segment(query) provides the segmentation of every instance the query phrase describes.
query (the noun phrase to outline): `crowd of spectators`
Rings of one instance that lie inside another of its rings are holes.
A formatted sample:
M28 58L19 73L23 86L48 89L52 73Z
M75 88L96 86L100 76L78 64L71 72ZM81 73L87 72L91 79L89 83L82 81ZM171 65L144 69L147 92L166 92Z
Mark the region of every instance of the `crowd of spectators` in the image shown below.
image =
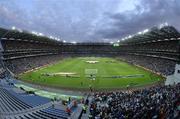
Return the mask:
M3 55L3 60L10 71L11 71L16 74L19 73L21 73L25 71L33 69L37 67L41 66L57 61L62 58L59 54L60 52L60 47L58 43L55 43L47 40L46 42L38 42L40 41L36 39L32 40L24 40L13 39L13 40L5 38L1 42L2 45L4 50L2 53Z
M157 73L164 74L162 75L167 76L173 74L175 69L176 61L170 60L154 57L143 56L135 55L122 55L121 54L120 59L122 59L130 63L135 65L139 65L151 70Z
M9 60L5 61L6 65L13 73L18 74L32 69L42 66L58 61L63 58L61 57L63 56L57 55L49 55L47 56L42 56L30 57L17 59L13 60Z
M6 38L3 38L1 42L4 49L3 56L4 60L10 69L14 72L22 72L28 70L28 69L37 67L48 62L49 62L57 57L62 57L57 55L79 56L112 56L119 57L124 60L128 62L142 66L146 68L162 74L166 76L172 74L174 71L174 67L179 57L179 34L175 28L171 26L167 26L159 29L155 27L148 32L140 35L136 35L131 38L127 39L120 43L118 47L113 46L113 44L107 43L67 43L57 42L46 37L39 36L35 36L26 32L10 31L6 36ZM4 34L8 31L5 29L0 29L0 34ZM36 61L33 60L36 59Z
M3 40L2 43L4 50L3 55L5 60L8 59L15 59L23 57L24 59L24 57L33 56L31 55L36 56L52 54L58 54L60 51L60 47L57 43L56 45L54 44L38 43L35 41L33 42L13 40L12 41L10 40Z
M139 65L158 73L159 73L165 76L170 75L174 73L175 65L179 60L179 44L180 46L179 42L180 42L178 38L171 38L167 39L161 39L159 42L157 39L153 41L154 40L144 43L140 42L136 44L133 44L133 42L128 42L128 44L124 45L125 44L120 45L119 51L119 55L120 59L122 59L132 64Z
M62 53L64 54L79 55L83 56L83 55L85 56L92 55L90 56L95 55L99 55L103 56L104 55L108 56L118 53L118 48L113 47L112 44L106 43L77 43L75 44L64 44L62 47L61 45L62 49Z
M58 44L54 44L42 43L44 42L40 43L39 43L34 40L34 42L30 41L32 42L28 41L22 41L24 40L20 41L16 39L12 40L5 39L7 40L3 40L2 43L3 47L5 51L18 50L16 51L26 49L26 50L30 49L28 50L37 49L43 49L41 50L46 49L46 50L49 49L58 49L59 47L59 45Z
M130 63L142 66L155 72L157 72L164 75L165 76L170 75L174 73L175 65L178 62L179 58L179 41L180 43L179 39L175 38L171 38L167 39L161 39L161 41L158 41L156 38L154 42L150 41L147 43L142 43L140 42L136 44L133 44L133 42L129 42L128 44L124 45L125 44L120 45L119 56L122 59Z
M150 42L146 43L132 44L134 43L130 44L130 42L128 45L120 44L120 46L121 50L126 51L146 51L144 52L151 51L160 51L169 52L167 51L171 52L175 52L177 51L179 47L179 42L178 44L179 40L177 39L173 40L167 39L168 40L163 39L162 41Z
M108 93L103 92L95 93L92 102L91 101L89 112L90 110L89 118L92 119L178 119L180 116L180 84L176 84L178 85L168 86L158 86L147 89L138 90L136 91L116 92L106 92Z
M5 76L5 70L1 62L1 59L0 62L0 78L6 77Z

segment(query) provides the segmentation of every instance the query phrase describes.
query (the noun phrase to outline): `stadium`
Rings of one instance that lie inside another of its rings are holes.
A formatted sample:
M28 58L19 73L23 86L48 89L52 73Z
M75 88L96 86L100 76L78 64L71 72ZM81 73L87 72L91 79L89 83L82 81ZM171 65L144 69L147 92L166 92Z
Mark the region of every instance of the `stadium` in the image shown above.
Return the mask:
M89 119L150 119L178 119L180 116L180 35L178 27L165 23L163 24L149 27L141 31L136 31L133 35L129 34L125 37L121 37L116 40L105 41L101 40L97 42L93 41L79 42L78 40L73 42L69 41L61 40L55 37L43 35L39 33L24 30L14 27L10 28L4 27L0 27L0 119Z

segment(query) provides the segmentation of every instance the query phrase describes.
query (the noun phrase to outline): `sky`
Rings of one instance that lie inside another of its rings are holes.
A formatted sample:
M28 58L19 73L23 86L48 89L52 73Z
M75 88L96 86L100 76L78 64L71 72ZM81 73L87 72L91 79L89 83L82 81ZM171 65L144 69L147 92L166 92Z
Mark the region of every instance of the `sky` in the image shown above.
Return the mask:
M107 42L116 41L121 39L129 35L132 35L151 27L158 26L163 23L167 23L173 26L180 31L180 0L0 0L0 27L9 28L13 26L20 29L42 33L47 36L53 36L65 41L70 42Z

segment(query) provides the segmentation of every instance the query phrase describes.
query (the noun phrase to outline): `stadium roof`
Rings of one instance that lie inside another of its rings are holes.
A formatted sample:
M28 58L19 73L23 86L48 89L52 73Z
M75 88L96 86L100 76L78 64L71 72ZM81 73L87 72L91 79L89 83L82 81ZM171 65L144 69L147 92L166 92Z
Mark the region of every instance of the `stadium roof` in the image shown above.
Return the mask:
M169 25L162 27L161 28L155 27L152 28L148 30L148 29L145 30L141 32L138 32L137 34L127 37L123 38L123 40L121 40L120 44L136 43L148 42L152 42L166 40L178 40L176 39L180 38L180 33L172 26L167 26Z
M13 29L8 29L0 28L0 37L3 41L3 39L5 40L7 39L11 40L15 39L18 40L16 39L21 40L36 41L40 42L53 43L63 43L55 39L49 38L48 37L35 34L25 31L20 31L16 29L12 28Z
M138 34L131 35L121 39L122 40L118 40L118 43L121 44L138 43L154 42L158 41L169 40L179 40L180 38L180 34L173 26L165 25L167 26L159 27L154 27L150 29L145 29L144 31L140 32L136 33ZM52 37L47 37L42 35L31 33L27 31L20 31L14 28L10 29L10 30L2 28L0 28L0 36L2 36L1 38L5 40L5 39L14 40L12 39L25 40L32 41L45 42L50 43L67 44L77 44L80 42L68 42L63 40L59 41L59 39L56 39ZM91 44L96 43L96 44L101 43L99 44L105 43L106 45L106 42L91 42L87 42L87 44ZM114 42L107 42L109 44L114 44Z

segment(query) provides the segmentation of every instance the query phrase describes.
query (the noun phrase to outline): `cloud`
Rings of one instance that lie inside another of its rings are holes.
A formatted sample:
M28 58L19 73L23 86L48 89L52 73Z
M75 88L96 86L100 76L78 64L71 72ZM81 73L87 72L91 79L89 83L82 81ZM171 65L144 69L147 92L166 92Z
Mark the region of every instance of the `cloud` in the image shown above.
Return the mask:
M162 23L167 22L171 25L177 26L175 27L180 30L180 26L178 22L179 22L180 16L180 2L177 0L150 0L152 1L146 0L142 0L139 5L136 5L136 8L133 10L128 11L119 13L112 14L114 13L109 13L109 20L113 21L108 23L107 22L107 26L105 26L110 28L105 28L101 27L96 33L96 34L100 34L101 37L111 39L119 39L128 35L134 34L138 32L138 31L142 31L143 29L150 28L154 26L156 26Z
M8 28L15 26L25 30L41 32L47 35L52 35L64 40L69 41L85 42L104 41L109 41L116 40L131 34L134 34L147 28L151 28L152 26L160 24L166 22L175 26L180 30L180 24L178 23L180 18L180 0L127 0L96 0L33 0L0 0L0 26Z

